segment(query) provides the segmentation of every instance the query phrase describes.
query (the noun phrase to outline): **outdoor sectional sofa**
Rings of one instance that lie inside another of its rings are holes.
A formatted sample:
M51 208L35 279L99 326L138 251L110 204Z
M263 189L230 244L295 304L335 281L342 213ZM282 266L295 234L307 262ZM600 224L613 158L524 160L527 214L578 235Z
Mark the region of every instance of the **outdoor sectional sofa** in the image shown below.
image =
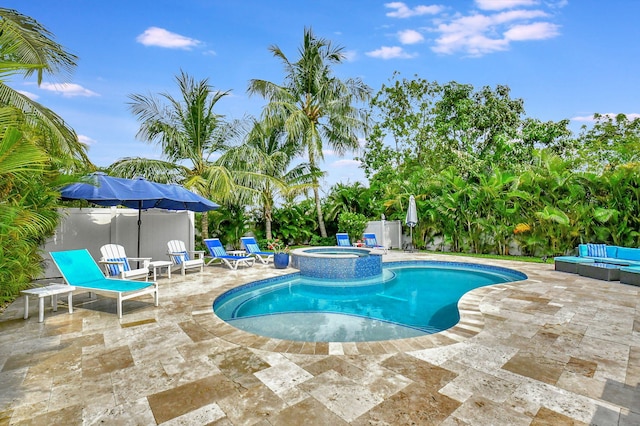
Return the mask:
M603 263L620 266L620 282L627 284L640 285L640 248L632 248L601 244L580 244L578 247L578 256L563 256L554 258L555 264L555 268L557 271L577 273L578 264L583 263Z

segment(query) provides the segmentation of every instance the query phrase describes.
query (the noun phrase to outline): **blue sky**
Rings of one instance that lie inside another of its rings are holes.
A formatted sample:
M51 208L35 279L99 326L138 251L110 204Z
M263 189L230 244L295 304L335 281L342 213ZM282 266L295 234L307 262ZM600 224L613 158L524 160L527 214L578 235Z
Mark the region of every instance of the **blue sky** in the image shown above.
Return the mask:
M218 112L230 118L240 118L246 114L259 115L264 102L260 97L248 97L246 91L250 79L263 79L281 83L284 75L281 65L268 50L269 45L277 45L294 61L305 27L311 27L315 34L344 47L349 60L334 69L339 77L361 77L375 92L398 70L407 79L415 75L442 83L453 81L480 86L509 85L513 98L524 98L527 116L544 120L571 119L574 132L595 113L626 113L632 118L640 115L640 48L637 18L640 14L640 0L444 0L437 2L409 1L404 2L313 0L299 1L125 0L5 0L2 7L15 9L37 20L54 34L56 41L79 57L77 68L69 81L48 81L42 85L15 77L7 82L57 113L75 129L81 140L89 145L89 158L99 166L106 166L124 156L160 157L160 149L134 138L139 126L127 106L130 94L178 93L174 77L182 70L198 79L207 78L216 89L232 91L218 103ZM350 154L340 159L327 150L323 167L328 173L324 188L338 181L353 182L365 178Z

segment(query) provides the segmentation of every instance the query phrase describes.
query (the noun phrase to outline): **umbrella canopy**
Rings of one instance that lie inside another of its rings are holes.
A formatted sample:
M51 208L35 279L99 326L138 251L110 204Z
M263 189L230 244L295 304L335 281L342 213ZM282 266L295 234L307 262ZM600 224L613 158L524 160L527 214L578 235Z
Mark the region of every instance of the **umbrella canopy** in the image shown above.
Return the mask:
M416 206L415 199L413 195L411 195L409 199L409 203L405 221L406 225L412 228L416 226L418 222L417 211Z
M412 232L413 228L418 224L417 210L414 196L412 194L409 199L409 203L405 221L406 225L410 227L410 236L411 252L413 252L413 241Z
M201 212L217 209L219 205L178 185L168 185L148 181L143 178L128 179L108 176L100 171L87 176L88 183L76 183L68 185L61 189L61 200L85 200L101 206L113 206L120 205L131 208L138 209L138 256L140 256L140 245L141 211L152 208L158 208L168 210L185 210Z

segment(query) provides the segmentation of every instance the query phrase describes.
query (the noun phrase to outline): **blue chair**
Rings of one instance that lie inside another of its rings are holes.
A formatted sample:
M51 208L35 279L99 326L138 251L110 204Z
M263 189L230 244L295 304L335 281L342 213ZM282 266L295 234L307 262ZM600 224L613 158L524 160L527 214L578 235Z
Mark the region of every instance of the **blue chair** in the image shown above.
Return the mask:
M253 256L262 263L266 264L273 261L273 257L274 253L270 252L262 251L256 241L254 237L241 237L242 244L248 255Z
M377 239L375 233L364 233L363 236L365 247L370 248L383 250L386 255L387 252L387 248L377 243Z
M337 233L336 236L337 241L337 245L343 247L352 247L352 245L349 237L347 233Z
M76 287L76 290L85 290L93 293L104 294L117 297L117 310L118 318L122 318L122 301L148 294L154 294L155 306L159 306L158 287L157 282L151 282L106 278L99 267L86 249L66 251L50 252L51 257L67 284Z
M231 269L236 270L240 264L250 267L254 265L255 258L250 256L241 256L229 255L226 251L220 240L217 238L203 240L209 251L212 257L212 259L207 262L207 266L215 261L219 261L227 266Z

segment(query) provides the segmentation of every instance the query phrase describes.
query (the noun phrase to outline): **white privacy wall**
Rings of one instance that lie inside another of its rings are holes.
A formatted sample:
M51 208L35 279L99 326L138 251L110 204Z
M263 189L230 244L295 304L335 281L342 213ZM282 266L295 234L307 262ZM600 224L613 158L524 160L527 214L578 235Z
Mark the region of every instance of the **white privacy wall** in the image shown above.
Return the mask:
M56 267L52 264L48 253L52 251L60 251L86 248L97 262L100 258L100 249L103 245L112 243L124 246L128 257L137 257L137 232L138 210L112 207L110 208L77 208L61 209L63 218L54 236L48 240L43 248L47 262L44 278L58 278L60 274ZM167 242L173 239L183 240L189 250L193 250L195 242L194 213L186 211L170 211L158 209L150 209L142 212L141 218L140 257L150 257L154 260L169 260L167 253Z
M388 248L403 248L402 222L398 220L392 221L384 221L369 221L364 232L367 233L375 233L377 242L379 245L383 245Z

